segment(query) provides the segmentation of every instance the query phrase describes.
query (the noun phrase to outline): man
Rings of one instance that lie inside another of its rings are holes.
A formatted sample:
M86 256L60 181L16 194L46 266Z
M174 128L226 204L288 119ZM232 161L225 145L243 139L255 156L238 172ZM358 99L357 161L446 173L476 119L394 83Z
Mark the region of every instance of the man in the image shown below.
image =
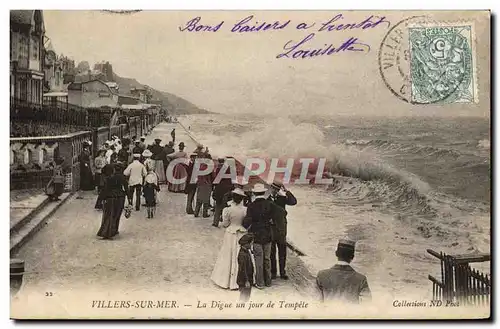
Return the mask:
M286 243L287 225L286 212L284 217L278 216L279 223L273 222L272 226L273 236L273 241L271 247L271 267L272 277L274 280L277 276L276 249L278 249L279 266L280 272L280 277L285 280L290 279L286 273L286 257L287 247ZM297 201L294 195L289 191L279 182L274 182L270 187L270 195L268 199L281 208L286 211L286 205L293 206L297 204ZM278 223L280 227L276 227Z
M154 170L158 177L158 183L163 185L166 181L165 176L165 172L164 161L166 157L166 156L164 152L164 148L161 144L160 146L161 140L160 138L156 138L154 144L150 146L150 150L152 154L152 159L154 162L155 167Z
M316 281L321 301L345 301L353 303L359 303L361 298L371 299L371 294L366 277L353 269L350 264L354 257L355 251L355 242L351 240L341 239L338 244L336 254L338 261L336 265L329 269L323 270L318 273Z
M118 161L119 161L128 165L129 163L130 158L129 149L130 141L128 138L124 138L123 141L123 146L118 152Z
M186 213L189 214L194 214L193 205L194 197L196 193L197 188L197 184L196 182L192 183L191 180L192 175L194 167L194 165L197 155L196 153L192 153L191 155L190 153L190 159L187 170L187 178L185 192L187 195Z
M247 212L243 222L244 227L254 234L254 250L256 273L256 281L255 286L259 289L263 289L264 285L268 287L271 286L271 266L270 262L271 250L271 224L274 204L269 200L264 197L267 190L263 184L257 183L252 190L252 191L256 199L247 206Z
M140 144L141 143L140 140L135 140L135 145L132 150L132 154L142 154L144 150L142 148ZM142 155L139 159L139 160L141 163L143 162Z
M214 217L213 221L212 226L217 227L222 220L222 211L226 204L224 202L224 198L226 194L233 190L233 186L232 181L230 177L220 179L218 183L213 182L215 184L212 195L215 202L215 206ZM218 166L215 171L215 177L217 178L223 166L226 159L221 157L222 158L218 158ZM225 174L229 174L230 172L229 166L226 170Z
M175 127L171 132L172 141L175 143Z
M145 167L139 160L141 156L141 154L137 153L133 154L134 161L129 165L128 165L124 172L124 176L128 176L128 180L129 190L128 197L129 205L132 206L132 202L134 193L135 190L136 198L136 205L135 207L136 211L140 211L141 199L141 190L144 178L147 174Z
M141 153L146 149L146 145L145 141L146 137L143 135L142 137L141 135L139 146L140 146L142 150Z

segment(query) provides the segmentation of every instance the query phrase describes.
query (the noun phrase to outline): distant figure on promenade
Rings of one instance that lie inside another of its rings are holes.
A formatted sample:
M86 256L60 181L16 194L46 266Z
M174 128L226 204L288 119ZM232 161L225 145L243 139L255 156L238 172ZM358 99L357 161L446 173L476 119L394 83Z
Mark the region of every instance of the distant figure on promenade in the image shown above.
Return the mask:
M215 227L218 227L220 221L222 221L222 212L226 205L224 201L225 195L233 190L233 186L232 179L229 177L225 178L222 178L216 185L214 181L214 185L213 192L212 196L215 202L215 206L214 217L212 225ZM215 171L215 177L218 177L223 167L226 160L225 158L218 158L218 165ZM231 168L227 167L224 174L229 174Z
M102 208L102 197L101 195L103 187L104 187L105 177L103 173L103 169L107 163L106 157L105 156L106 150L104 149L100 149L94 162L95 170L95 185L97 188L98 196L96 201L95 208L101 210Z
M136 205L135 207L136 211L140 211L141 199L141 190L143 182L143 178L145 177L147 173L145 168L143 164L139 161L141 154L133 154L134 160L130 165L128 165L123 174L128 177L128 182L129 190L128 197L129 205L132 206L134 191L136 195Z
M147 214L147 218L153 218L154 216L157 203L157 194L160 190L158 182L158 177L153 168L149 167L146 164L147 174L144 180L143 192L146 203Z
M176 132L175 134L175 129L176 128L172 129L171 134L172 140L175 144L175 138Z
M164 158L163 160L165 172L165 176L166 176L166 172L170 161L169 155L175 152L174 146L174 142L173 141L169 141L168 144L165 145L164 150ZM168 184L167 180L166 183Z
M273 235L273 241L271 247L271 273L274 280L277 276L276 248L278 251L279 265L280 275L281 279L288 280L288 276L286 273L286 258L287 246L286 242L287 228L287 223L286 212L284 216L278 216L278 221L280 222L273 221L272 227ZM286 211L286 205L293 206L297 204L297 198L279 182L274 182L270 187L270 196L267 198Z
M59 197L63 194L64 190L64 167L63 169L64 157L58 157L54 159L53 175L51 179L47 185L46 189L46 193L49 197L49 201L59 201L60 199Z
M242 236L246 234L247 230L242 226L243 220L246 215L247 208L243 206L243 200L245 197L243 190L239 189L232 190L233 200L230 206L224 209L222 216L223 220L222 226L226 228L222 244L210 279L221 288L238 289L237 275L238 273L238 258L239 246L238 242Z
M192 172L193 174L194 165L197 155L196 153L191 153L190 155L190 159L187 168L187 178L185 192L187 194L186 207L186 213L189 214L194 214L193 204L195 195L196 193L197 186L196 182L191 182Z
M371 300L371 294L366 277L353 269L350 264L354 257L355 253L355 241L341 239L338 244L336 254L338 261L332 268L320 271L317 276L316 282L320 297L321 302L332 301L343 301L353 303L359 303L361 299Z
M179 146L179 151L173 153L167 156L172 160L181 158L185 161L182 163L176 163L173 169L172 174L174 179L178 179L187 178L187 154L184 150L185 146L183 142L180 142L178 148ZM184 193L187 183L185 180L183 183L178 183L168 182L168 191L176 193Z
M152 154L152 159L154 163L154 170L158 177L158 184L162 184L166 183L165 172L164 161L166 158L164 147L159 143L161 143L161 139L156 137L155 142L152 146L151 144L150 150Z
M196 148L193 152L197 154L199 154L203 152L203 147L205 147L201 144L197 144Z
M239 288L240 294L240 302L247 302L250 298L251 294L251 290L254 283L254 264L253 264L251 251L254 238L252 234L247 234L240 238L238 242L240 246L237 259L238 268L237 277L237 283Z
M96 235L104 239L111 239L119 233L119 228L120 218L124 208L126 193L128 187L125 177L121 174L123 167L119 164L111 165L109 164L105 166L103 170L106 177L102 195L103 201L103 210L101 226Z
M90 148L91 144L90 140L83 143L83 148L81 153L79 157L80 167L80 189L84 191L90 191L94 190L94 178L92 173L91 164L91 153Z
M243 223L244 227L254 234L254 250L256 274L256 281L255 285L258 289L262 289L266 286L271 286L271 262L270 258L271 252L271 243L272 239L271 226L274 204L264 197L267 190L263 184L257 183L254 187L252 191L256 199L248 205L246 216Z
M199 217L200 210L203 209L202 216L204 218L210 217L208 212L210 208L210 201L212 190L212 185L214 177L213 172L200 176L198 176L197 183L196 202L194 212L194 217ZM204 163L200 163L200 171L202 172L208 170L208 165ZM207 158L205 153L201 153L197 156L200 158Z

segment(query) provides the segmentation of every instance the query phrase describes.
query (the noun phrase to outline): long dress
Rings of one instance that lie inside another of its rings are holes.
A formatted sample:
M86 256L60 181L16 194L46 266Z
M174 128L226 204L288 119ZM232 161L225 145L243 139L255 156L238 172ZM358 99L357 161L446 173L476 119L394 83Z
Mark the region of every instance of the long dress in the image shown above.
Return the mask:
M81 190L88 191L94 190L94 180L91 168L91 155L89 151L83 150L80 155L79 159L80 163L80 186Z
M214 283L223 288L238 289L237 279L238 265L237 259L240 246L238 242L241 237L246 233L246 229L241 225L246 214L246 208L242 203L238 204L232 202L230 206L224 209L222 215L223 221L222 226L227 227L224 236L222 245L211 276L211 279Z
M183 151L179 151L169 155L170 158L175 159L184 158L185 161L181 163L176 163L173 169L173 173L172 174L174 179L179 179L186 178L183 183L178 183L168 182L168 191L176 193L184 193L187 183L187 175L188 177L187 168L187 153Z
M104 201L103 207L102 222L99 230L97 234L100 237L108 239L113 237L118 233L120 218L124 208L126 193L128 187L125 177L120 173L114 173L114 174L106 178L104 187L101 194Z
M153 154L152 159L154 162L154 170L158 177L158 182L159 184L163 184L166 182L165 171L164 163L165 155L164 147L158 144L154 144L156 145L152 145L150 150Z

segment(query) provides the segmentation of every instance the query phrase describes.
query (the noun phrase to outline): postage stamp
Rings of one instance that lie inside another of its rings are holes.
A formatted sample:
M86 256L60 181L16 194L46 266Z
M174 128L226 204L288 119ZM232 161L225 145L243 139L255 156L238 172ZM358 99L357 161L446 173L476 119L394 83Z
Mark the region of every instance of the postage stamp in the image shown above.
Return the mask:
M419 104L442 103L474 103L476 98L477 90L475 83L475 69L473 57L473 31L471 25L447 26L433 25L435 26L409 27L409 34L411 102Z

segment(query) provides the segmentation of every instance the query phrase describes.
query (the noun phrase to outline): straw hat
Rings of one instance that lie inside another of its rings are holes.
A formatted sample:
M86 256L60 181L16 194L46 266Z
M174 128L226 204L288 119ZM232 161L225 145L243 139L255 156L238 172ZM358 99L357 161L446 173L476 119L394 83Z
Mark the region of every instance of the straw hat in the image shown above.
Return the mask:
M153 155L151 151L147 149L142 153L143 158L144 157L151 157Z
M253 187L252 192L257 193L262 193L267 191L266 186L265 188L264 184L258 183Z
M236 188L231 192L234 194L239 195L244 197L245 196L246 196L244 192L241 188Z

